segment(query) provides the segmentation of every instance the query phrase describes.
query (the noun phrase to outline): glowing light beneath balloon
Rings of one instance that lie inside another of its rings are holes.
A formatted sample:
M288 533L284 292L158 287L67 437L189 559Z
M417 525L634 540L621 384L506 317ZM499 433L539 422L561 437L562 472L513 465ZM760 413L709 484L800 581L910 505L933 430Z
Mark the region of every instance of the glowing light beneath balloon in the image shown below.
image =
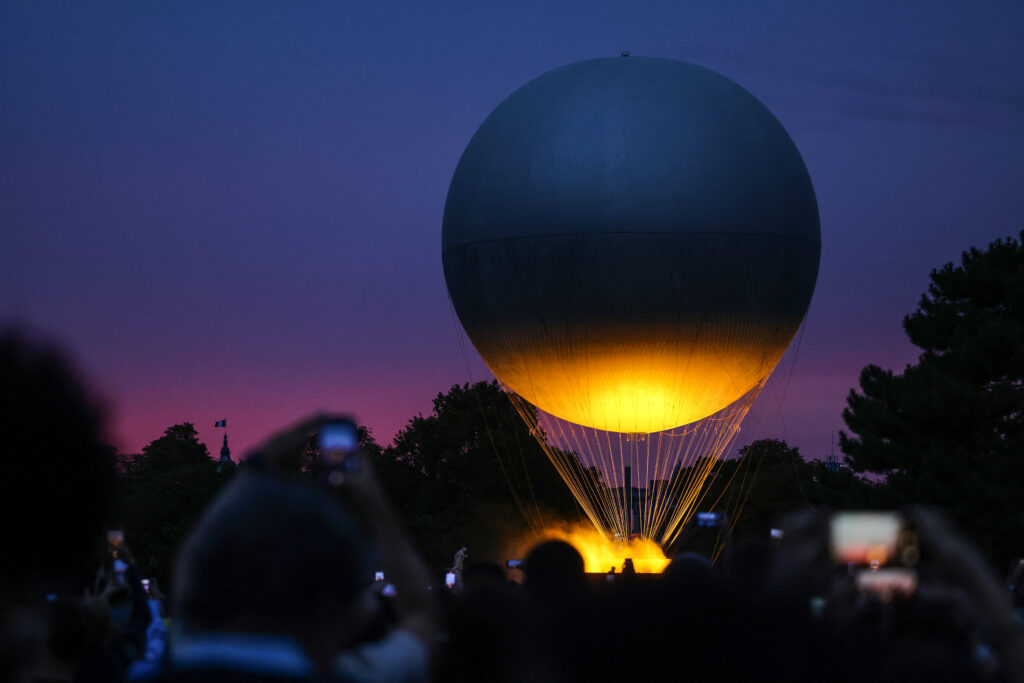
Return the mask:
M631 542L617 543L607 540L605 536L592 527L577 526L567 529L547 529L542 534L547 538L565 541L577 549L583 557L586 571L592 573L606 573L614 566L617 573L621 571L626 558L632 558L635 570L639 573L662 573L670 562L659 545L653 541L641 538L635 539Z
M614 544L635 535L652 540L664 547L670 546L700 506L712 507L715 501L705 499L705 483L716 471L722 455L736 437L741 423L760 391L762 383L722 411L685 427L646 435L602 431L572 423L542 411L506 388L506 393L594 526L607 541Z

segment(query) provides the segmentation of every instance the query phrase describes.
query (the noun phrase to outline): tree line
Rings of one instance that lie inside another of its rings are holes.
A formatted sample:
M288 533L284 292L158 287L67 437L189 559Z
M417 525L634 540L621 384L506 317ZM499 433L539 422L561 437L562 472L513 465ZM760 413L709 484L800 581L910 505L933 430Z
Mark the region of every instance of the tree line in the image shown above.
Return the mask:
M715 502L733 518L735 536L766 535L781 513L803 507L830 509L894 509L913 504L932 504L944 509L999 567L1024 553L1024 478L1020 469L1024 450L1024 230L1018 239L1009 238L963 252L959 264L950 263L931 272L929 288L902 324L911 342L922 350L916 362L897 372L869 364L848 396L839 441L845 465L837 469L801 457L798 449L778 440L762 439L741 447L738 458L721 463L704 499ZM497 383L482 382L472 385L456 385L435 397L431 414L413 416L389 446L379 445L368 428L360 428L361 445L430 565L442 570L459 547L470 546L476 558L501 559L506 539L526 535L550 521L583 519L576 502ZM168 578L175 549L199 515L234 472L220 471L190 422L172 426L137 454L121 457L121 518L145 574ZM306 451L313 458L315 447L312 439Z

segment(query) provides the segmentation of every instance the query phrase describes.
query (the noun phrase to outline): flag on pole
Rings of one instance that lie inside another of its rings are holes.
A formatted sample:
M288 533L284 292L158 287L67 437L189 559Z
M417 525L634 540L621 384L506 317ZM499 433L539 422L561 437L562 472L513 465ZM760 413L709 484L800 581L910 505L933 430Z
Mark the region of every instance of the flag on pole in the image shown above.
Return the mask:
M226 419L221 419L223 420L220 420L215 423L215 427L221 427L226 428Z

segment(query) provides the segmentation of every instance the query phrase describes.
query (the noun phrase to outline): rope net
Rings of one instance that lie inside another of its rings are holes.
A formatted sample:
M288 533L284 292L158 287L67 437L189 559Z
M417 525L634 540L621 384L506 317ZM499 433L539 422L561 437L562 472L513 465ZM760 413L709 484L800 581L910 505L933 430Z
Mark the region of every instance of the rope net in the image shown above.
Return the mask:
M614 432L575 424L539 409L504 385L503 389L593 525L610 543L624 543L637 536L653 540L663 547L671 545L701 504L709 478L717 476L722 458L740 430L740 425L765 384L763 380L736 401L710 416L681 427L647 434Z

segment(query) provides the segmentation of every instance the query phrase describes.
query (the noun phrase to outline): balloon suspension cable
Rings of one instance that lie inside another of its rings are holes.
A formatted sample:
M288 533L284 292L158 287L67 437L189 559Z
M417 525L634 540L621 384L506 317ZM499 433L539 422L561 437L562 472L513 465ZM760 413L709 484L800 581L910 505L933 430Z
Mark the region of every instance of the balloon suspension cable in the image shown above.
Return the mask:
M686 427L640 435L605 431L568 422L542 411L503 385L505 392L592 523L610 543L624 543L636 536L653 540L665 548L674 542L708 494L705 484L720 471L723 455L735 439L740 424L764 385L763 380L739 400L715 414Z
M515 502L523 517L534 534L540 535L545 526L543 515L533 490L521 445L516 434L516 445L532 504L532 508L522 494L521 487L513 483L513 477L509 475L513 470L510 456L501 454L505 449L500 449L489 423L486 412L477 394L473 393L492 450ZM449 296L449 308L465 367L467 379L471 382L471 374L465 336L456 314L454 307Z

